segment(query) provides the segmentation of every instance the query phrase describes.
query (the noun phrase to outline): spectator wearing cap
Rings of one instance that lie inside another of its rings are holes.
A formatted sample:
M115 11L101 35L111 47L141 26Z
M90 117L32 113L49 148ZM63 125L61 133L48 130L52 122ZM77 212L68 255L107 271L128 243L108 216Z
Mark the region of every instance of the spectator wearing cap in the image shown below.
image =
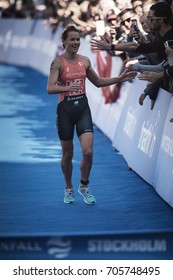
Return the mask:
M122 34L122 30L120 26L119 20L118 19L118 15L121 11L117 8L115 7L114 9L110 9L107 13L106 18L106 30L110 35L112 41L120 40L118 39L120 38Z

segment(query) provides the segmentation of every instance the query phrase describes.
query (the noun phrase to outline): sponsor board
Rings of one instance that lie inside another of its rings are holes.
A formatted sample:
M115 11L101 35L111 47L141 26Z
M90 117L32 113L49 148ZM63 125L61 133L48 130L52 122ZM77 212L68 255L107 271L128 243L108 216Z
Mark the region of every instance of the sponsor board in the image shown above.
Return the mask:
M173 239L172 237L173 233L161 233L139 234L106 235L104 236L83 236L61 237L37 237L5 238L0 238L0 260L39 259L59 260L74 259L99 259L97 260L106 259L158 259L168 260L173 258Z

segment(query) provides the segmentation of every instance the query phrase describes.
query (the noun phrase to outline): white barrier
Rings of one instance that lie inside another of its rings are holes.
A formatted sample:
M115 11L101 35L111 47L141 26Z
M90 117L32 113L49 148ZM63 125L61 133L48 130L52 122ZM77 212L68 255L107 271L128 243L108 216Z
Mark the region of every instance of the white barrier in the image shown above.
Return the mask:
M49 27L45 25L43 21L37 20L39 21L18 20L14 20L0 19L0 61L3 62L15 64L23 66L29 66L41 72L46 75L48 74L52 58L54 58L58 50L62 51L62 46L60 37L60 32L55 33L53 37ZM57 43L60 42L60 44Z
M153 110L150 110L150 101L149 99L145 101L143 106L140 106L138 102L139 95L142 93L142 85L140 85L140 81L137 78L130 89L124 108L123 107L121 118L119 122L115 137L113 141L113 146L120 150L127 161L129 166L134 170L144 179L150 184L154 185L155 167L157 162L159 149L162 135L163 128L165 121L171 97L172 96L168 93L161 90L159 92L158 97Z
M113 146L122 153L129 166L145 180L152 185L162 198L173 207L173 124L168 121L173 117L173 101L170 93L160 89L158 97L153 110L150 110L150 100L146 99L143 106L138 105L138 100L139 96L143 91L147 83L140 81L136 78L133 83L124 83L121 88L119 97L116 102L105 104L105 97L110 97L114 89L111 87L103 90L95 87L87 80L87 93L92 113L93 121L111 141ZM61 33L61 26L53 36L49 27L45 26L42 21L14 20L0 19L0 62L29 66L48 76L51 61L54 57L62 52ZM112 76L117 76L121 68L121 59L106 57L106 53L102 53L101 61L98 60L98 56L91 51L89 43L82 38L80 52L89 57L95 70L100 74L99 62L101 62L103 67L107 67L105 72Z
M165 123L163 131L158 154L158 158L156 166L154 182L154 186L156 190L160 195L162 197L172 206L173 206L173 124L169 121L171 117L172 119L173 113L173 99L171 99L169 107L165 121Z

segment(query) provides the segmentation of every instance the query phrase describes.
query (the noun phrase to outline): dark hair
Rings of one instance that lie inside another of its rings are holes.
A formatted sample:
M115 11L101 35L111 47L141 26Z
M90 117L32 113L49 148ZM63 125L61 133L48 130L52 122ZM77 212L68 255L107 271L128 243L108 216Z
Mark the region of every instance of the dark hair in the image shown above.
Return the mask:
M79 29L76 29L78 28L74 25L68 25L64 30L62 34L62 40L66 40L68 36L68 33L71 32L76 32L80 33Z
M155 4L150 7L150 10L154 11L155 16L158 17L162 17L164 18L164 22L167 24L169 24L171 20L172 16L172 11L169 5L164 2L159 2Z
M128 8L123 10L118 14L118 17L121 17L128 12L130 13L134 13L134 9L132 8Z

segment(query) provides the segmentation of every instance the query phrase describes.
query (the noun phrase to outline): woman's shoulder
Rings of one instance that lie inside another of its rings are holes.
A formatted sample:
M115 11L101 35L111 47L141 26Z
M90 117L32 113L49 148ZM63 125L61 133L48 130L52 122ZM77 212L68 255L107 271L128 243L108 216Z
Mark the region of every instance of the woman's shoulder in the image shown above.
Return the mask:
M57 55L54 60L58 63L62 62L63 60L63 55Z
M87 67L88 65L89 63L90 65L90 60L87 56L79 55L78 54L79 57Z
M63 69L63 62L61 58L59 57L61 56L56 56L53 60L51 64L50 69L58 70L59 69Z
M63 65L63 55L58 55L60 56L56 56L54 60L54 62L55 64L60 66Z

